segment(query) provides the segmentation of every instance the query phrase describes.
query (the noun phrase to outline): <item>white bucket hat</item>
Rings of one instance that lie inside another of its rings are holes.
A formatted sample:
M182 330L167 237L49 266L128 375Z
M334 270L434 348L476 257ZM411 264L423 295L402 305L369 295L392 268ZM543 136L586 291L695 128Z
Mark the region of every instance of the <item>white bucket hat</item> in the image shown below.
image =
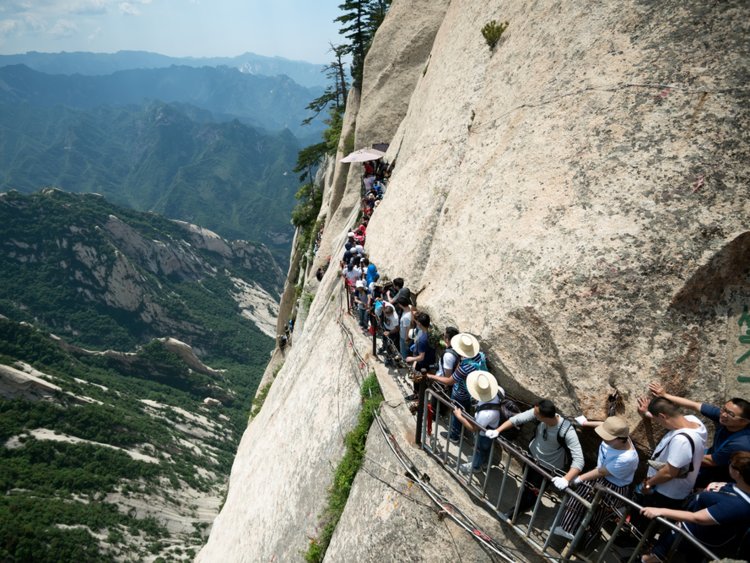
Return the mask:
M471 358L477 355L480 351L480 347L477 339L472 335L468 333L460 333L452 338L450 344L452 349L456 351L461 356L467 358Z
M492 400L498 394L499 386L493 374L487 371L475 370L468 375L466 382L467 388L471 396L477 400L482 402L486 402Z

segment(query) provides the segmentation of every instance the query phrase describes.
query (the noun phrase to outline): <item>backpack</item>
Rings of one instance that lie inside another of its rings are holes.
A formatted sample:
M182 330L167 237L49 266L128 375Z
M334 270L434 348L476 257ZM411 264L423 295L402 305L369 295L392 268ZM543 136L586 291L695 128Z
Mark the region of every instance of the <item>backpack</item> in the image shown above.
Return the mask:
M487 403L477 406L475 410L475 413L486 410L496 410L500 412L500 424L501 424L516 414L520 413L521 411L516 402L511 399L506 398L504 395L500 394L501 399L499 403ZM520 430L514 426L513 427L504 432L503 435L506 439L510 441L514 440L519 436Z
M461 362L457 365L461 366L460 365L465 362L469 365L473 366L477 370L488 371L487 367L486 358L485 354L483 352L479 352L480 357L479 361L475 361L471 358L461 358Z
M569 420L561 416L562 420L557 436L557 441L560 448L564 448L565 453L564 458L564 467L569 467L572 462L572 453L565 440L567 434L573 426ZM535 420L536 428L542 421Z
M693 470L693 462L695 451L695 445L692 437L686 432L678 432L658 451L653 453L648 463L652 467L658 470L667 463L657 461L657 459L661 453L665 450L676 436L681 435L688 439L691 450L691 460L688 466L680 468L678 473L675 479L682 479L687 477Z

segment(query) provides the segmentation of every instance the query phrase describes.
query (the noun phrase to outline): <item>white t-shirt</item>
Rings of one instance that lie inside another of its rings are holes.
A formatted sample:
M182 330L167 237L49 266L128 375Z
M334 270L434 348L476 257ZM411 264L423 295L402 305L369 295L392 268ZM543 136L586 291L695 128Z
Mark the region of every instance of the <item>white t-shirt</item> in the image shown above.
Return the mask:
M399 326L399 319L396 313L394 312L391 314L384 314L383 321L384 327L387 332L391 331Z
M683 434L689 434L693 440L694 448L692 459L693 469L685 478L675 478L663 483L654 486L654 490L665 496L674 499L683 499L687 497L693 488L699 472L707 438L707 431L705 426L695 415L686 415L685 418L691 422L700 424L699 428L684 428L667 432L653 452L660 454L655 460L668 463L675 468L685 468L691 463L691 444ZM658 471L650 466L646 477L651 477Z
M403 311L400 322L400 338L404 340L408 339L408 334L409 328L411 324L411 318L412 316L410 311Z
M446 351L442 356L437 375L440 376L445 376L445 371L446 369L454 371L458 362L456 355Z
M344 268L344 272L348 280L353 284L362 277L362 273L360 267L354 267L350 270Z
M639 463L638 453L635 449L623 450L616 449L607 444L602 442L599 448L597 467L603 467L610 473L605 478L615 485L621 487L629 485L633 481L634 475Z
M488 410L477 411L475 417L476 422L483 427L493 429L500 425L500 411L493 409L486 409ZM500 404L500 397L496 396L494 399L484 402L479 402L477 406L478 407L485 404ZM485 432L480 430L480 435L484 436ZM499 392L504 393L501 389Z

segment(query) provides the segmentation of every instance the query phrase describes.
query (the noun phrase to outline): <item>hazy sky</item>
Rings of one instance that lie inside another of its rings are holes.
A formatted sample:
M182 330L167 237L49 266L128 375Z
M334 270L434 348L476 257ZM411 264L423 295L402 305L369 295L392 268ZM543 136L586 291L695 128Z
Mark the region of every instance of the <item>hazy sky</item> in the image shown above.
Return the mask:
M338 25L331 21L341 13L337 7L342 0L11 0L0 0L0 54L15 54L33 50L45 52L74 51L112 52L119 50L146 50L173 56L234 56L248 51L263 55L273 55L319 63L330 62L328 42L339 42Z

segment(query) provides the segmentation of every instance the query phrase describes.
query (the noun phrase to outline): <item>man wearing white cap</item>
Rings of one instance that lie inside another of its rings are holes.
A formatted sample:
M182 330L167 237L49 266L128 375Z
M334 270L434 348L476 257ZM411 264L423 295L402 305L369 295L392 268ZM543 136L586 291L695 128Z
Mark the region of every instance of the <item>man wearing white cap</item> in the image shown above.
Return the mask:
M469 411L471 407L471 397L466 386L466 380L469 374L476 370L487 371L486 359L480 348L478 341L474 336L468 333L460 333L451 339L451 347L461 358L460 364L450 377L427 374L428 378L452 387L451 394L452 401L462 407L464 411ZM453 416L451 423L449 440L455 443L459 442L461 427L461 423Z
M494 376L487 371L475 370L468 375L466 385L471 396L478 401L475 413L475 423L467 418L461 408L456 407L453 414L459 422L473 432L479 432L474 455L472 461L463 464L458 468L462 473L475 473L480 471L482 466L486 464L491 450L492 440L486 436L484 428L489 429L495 429L501 424L502 420L500 407L501 399L505 395L504 391L498 384Z

